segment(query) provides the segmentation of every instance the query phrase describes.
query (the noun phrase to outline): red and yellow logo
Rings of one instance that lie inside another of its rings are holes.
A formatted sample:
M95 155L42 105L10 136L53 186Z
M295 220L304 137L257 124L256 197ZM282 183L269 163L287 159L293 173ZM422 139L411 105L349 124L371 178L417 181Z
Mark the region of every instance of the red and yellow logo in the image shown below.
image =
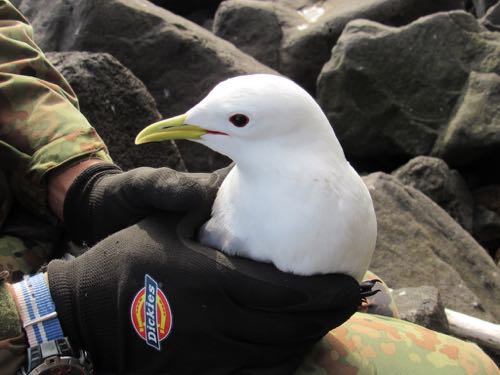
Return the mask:
M149 345L160 351L160 342L168 336L172 327L172 315L170 306L165 295L162 290L158 288L158 284L148 275L145 276L145 286L135 295L131 307L131 320L136 333Z

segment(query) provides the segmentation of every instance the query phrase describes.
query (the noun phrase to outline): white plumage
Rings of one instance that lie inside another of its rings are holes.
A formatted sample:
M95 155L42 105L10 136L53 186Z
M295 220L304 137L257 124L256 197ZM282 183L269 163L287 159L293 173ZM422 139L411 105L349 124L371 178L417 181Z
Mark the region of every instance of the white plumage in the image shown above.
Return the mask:
M312 97L295 83L283 77L262 74L236 77L220 83L198 104L186 113L183 123L201 128L205 133L194 140L230 157L236 164L222 184L213 206L211 219L201 228L200 237L202 243L228 253L272 263L280 270L302 275L333 273L346 273L360 281L370 262L376 239L376 219L369 192L360 177L348 162L327 118ZM244 124L245 117L249 122L244 126L234 126Z

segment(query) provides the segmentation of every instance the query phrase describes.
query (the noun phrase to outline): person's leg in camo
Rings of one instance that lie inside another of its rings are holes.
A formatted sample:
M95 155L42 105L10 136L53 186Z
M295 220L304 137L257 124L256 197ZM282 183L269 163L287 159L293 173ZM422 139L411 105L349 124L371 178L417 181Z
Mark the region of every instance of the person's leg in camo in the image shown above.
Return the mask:
M54 248L59 241L60 231L55 227L43 222L16 206L13 202L12 196L5 175L0 170L0 271L9 271L8 281L12 282L19 281L24 274L29 274L37 271L49 258L54 253Z
M403 374L420 375L473 375L498 375L499 371L495 364L477 345L460 340L399 319L399 312L386 284L382 281L375 286L380 292L370 297L357 313L341 326L329 332L313 349L305 359L295 375L399 375ZM368 271L364 279L379 279L378 276Z

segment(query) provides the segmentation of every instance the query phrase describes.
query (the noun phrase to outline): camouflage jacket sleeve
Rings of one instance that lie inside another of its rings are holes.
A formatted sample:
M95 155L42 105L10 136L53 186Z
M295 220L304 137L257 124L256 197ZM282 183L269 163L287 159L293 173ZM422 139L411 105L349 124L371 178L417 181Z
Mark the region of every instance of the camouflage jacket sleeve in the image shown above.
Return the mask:
M23 205L36 214L51 217L48 207L45 177L49 171L79 159L92 156L110 161L106 146L79 110L76 97L70 86L48 61L33 40L32 29L28 22L12 5L8 0L0 0L0 168L9 178L10 185L16 197Z

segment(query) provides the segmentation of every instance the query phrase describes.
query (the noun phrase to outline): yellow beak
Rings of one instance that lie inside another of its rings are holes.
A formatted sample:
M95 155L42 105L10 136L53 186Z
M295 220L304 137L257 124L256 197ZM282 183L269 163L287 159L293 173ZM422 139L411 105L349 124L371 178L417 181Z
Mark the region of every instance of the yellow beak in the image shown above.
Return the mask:
M146 143L163 141L167 140L184 139L199 139L202 135L207 134L207 130L194 125L189 125L184 123L187 116L188 115L185 114L160 121L152 124L143 129L136 137L135 142L137 145Z

